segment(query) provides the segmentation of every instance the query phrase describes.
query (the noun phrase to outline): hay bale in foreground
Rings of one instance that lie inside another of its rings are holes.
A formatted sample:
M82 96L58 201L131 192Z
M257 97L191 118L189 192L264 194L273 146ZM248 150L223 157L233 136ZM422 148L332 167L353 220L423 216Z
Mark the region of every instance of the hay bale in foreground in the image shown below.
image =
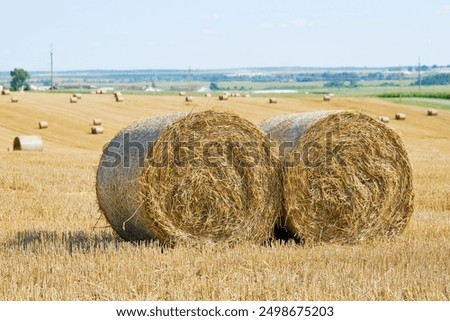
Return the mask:
M11 98L11 102L14 103L18 103L19 102L19 98L16 96L12 96Z
M23 136L18 136L14 138L13 145L13 150L16 151L43 151L43 142L40 136L30 135L21 135Z
M384 123L389 123L390 118L387 116L378 116L378 120Z
M427 111L427 115L430 116L437 116L438 114L437 110L433 109L428 109Z
M102 125L102 119L98 118L94 118L92 122L93 125L96 126Z
M48 128L48 122L46 121L41 121L38 123L39 129L44 129Z
M413 212L413 195L412 172L404 144L398 134L382 123L362 113L335 111L323 111L276 116L264 121L260 126L284 152L284 203L285 207L283 218L286 228L292 233L308 242L332 242L353 243L381 236L392 236L401 233L407 225Z
M395 115L395 119L398 120L405 120L406 118L406 114L402 113L396 113Z
M104 132L104 128L100 126L92 126L91 129L91 134L97 135L98 134L103 134Z
M112 170L120 180L104 179L104 170L100 166L97 176L97 189L111 189L114 195L108 196L108 209L113 208L114 214L108 219L123 238L155 238L166 244L195 241L218 242L218 241L235 242L242 240L252 240L258 242L269 239L273 232L273 228L281 207L281 184L279 174L279 161L271 148L270 143L255 125L235 115L210 111L183 115L176 114L167 118L146 120L130 132L135 137L132 141L140 141L147 149L142 148L142 155L150 155L143 167L118 165ZM129 159L134 164L139 163L134 153ZM127 231L131 222L131 229L137 230L136 234ZM156 140L154 145L147 144Z

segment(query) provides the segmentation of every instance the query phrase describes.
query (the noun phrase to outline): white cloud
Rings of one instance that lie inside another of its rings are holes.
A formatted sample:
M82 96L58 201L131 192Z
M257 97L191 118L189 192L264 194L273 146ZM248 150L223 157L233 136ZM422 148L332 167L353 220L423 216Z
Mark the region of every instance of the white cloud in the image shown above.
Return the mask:
M303 19L293 19L295 20L291 20L290 23L291 25L299 27L303 27L307 25L307 21Z

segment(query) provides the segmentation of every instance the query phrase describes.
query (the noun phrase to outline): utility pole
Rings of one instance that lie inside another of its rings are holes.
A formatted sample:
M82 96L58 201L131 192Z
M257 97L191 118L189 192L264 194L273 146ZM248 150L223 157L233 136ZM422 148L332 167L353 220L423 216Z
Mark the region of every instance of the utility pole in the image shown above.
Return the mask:
M192 66L189 66L188 73L188 90L190 93L191 89L192 73L191 67Z
M52 92L53 88L53 53L52 46L51 44L50 58L51 62L50 60L50 66L51 64L50 69L51 69L50 72L50 89Z
M402 82L401 84L402 78L402 69L400 64L399 67L399 94L400 102L402 102Z
M418 58L418 76L419 88L420 93L421 91L421 70L420 55Z

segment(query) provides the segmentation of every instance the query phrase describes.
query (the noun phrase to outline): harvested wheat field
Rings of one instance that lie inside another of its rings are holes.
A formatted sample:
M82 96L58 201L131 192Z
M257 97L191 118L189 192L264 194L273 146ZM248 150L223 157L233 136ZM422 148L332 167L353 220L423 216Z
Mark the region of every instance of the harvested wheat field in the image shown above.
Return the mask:
M325 103L321 97L304 99L283 97L277 104L267 104L267 98L259 97L222 101L198 97L188 106L177 96L130 95L119 105L108 95L85 94L77 104L71 104L66 94L20 93L20 104L11 104L7 96L0 96L0 251L1 269L0 300L450 300L450 259L450 111L439 111L439 117L428 117L424 108L388 103L377 99L335 98ZM267 118L285 113L327 110L345 110L365 112L373 116L386 115L393 118L398 111L408 115L406 121L393 121L385 125L396 131L404 141L412 168L414 187L414 211L403 233L390 239L376 238L355 244L320 243L312 245L278 241L266 244L244 241L230 245L225 243L186 243L164 248L159 242L135 244L118 237L99 210L96 193L96 174L102 150L120 130L141 119L179 112L198 112L210 109L219 112L229 111L256 125ZM12 151L14 137L22 135L40 135L45 147L42 151ZM93 118L102 118L103 135L92 135L90 131ZM51 126L41 131L36 124L44 118Z

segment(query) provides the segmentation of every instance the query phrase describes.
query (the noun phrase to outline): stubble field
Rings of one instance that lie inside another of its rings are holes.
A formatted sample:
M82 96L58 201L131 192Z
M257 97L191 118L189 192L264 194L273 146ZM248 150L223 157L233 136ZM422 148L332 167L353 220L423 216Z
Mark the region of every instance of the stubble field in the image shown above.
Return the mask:
M184 97L128 95L123 103L116 103L111 95L86 95L76 104L69 103L69 94L20 93L18 103L10 103L10 96L0 96L0 261L0 300L450 300L450 111L441 111L437 117L427 117L424 108L387 103L381 100L365 98L335 98L329 103L317 98L278 98L278 104L268 104L268 97L234 98L222 102L215 97L194 97L194 103L185 103ZM403 234L392 240L381 239L358 245L325 244L314 246L302 246L291 242L268 245L242 244L232 247L223 245L181 246L170 249L163 248L156 243L136 245L117 238L99 213L95 193L95 175L102 148L119 130L136 120L151 116L180 111L212 109L232 111L257 124L266 118L282 113L334 109L363 111L375 116L386 115L392 119L389 125L400 133L406 144L414 171L415 211L410 224ZM36 134L42 136L45 145L43 152L11 152L13 139L20 134ZM90 135L90 125L93 118L102 118L105 130L104 135ZM395 112L407 113L406 121L393 121ZM37 123L42 120L49 121L49 128L39 131Z

